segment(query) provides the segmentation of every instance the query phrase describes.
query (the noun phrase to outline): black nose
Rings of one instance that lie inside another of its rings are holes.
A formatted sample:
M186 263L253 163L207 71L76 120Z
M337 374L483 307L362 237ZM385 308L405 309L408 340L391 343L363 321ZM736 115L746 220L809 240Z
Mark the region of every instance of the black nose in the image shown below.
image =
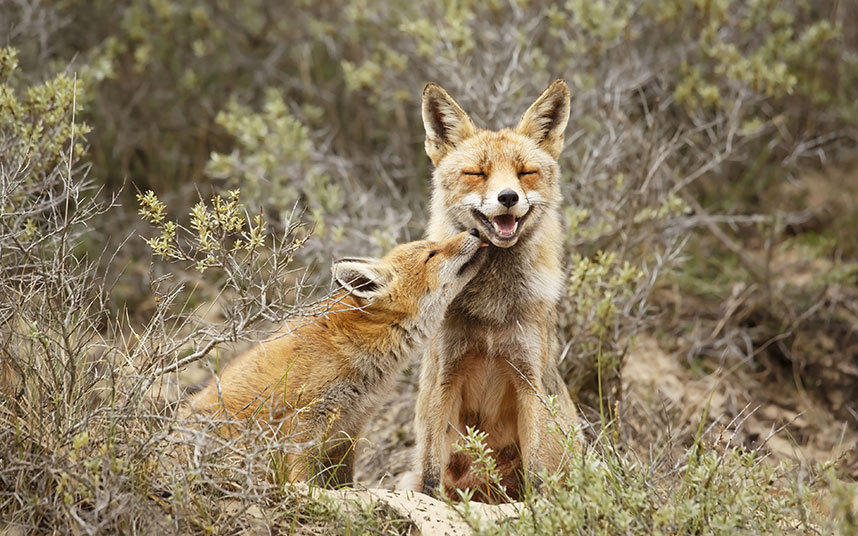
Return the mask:
M519 198L518 194L514 190L510 189L505 189L498 194L498 201L502 204L508 208L511 207L517 203Z
M472 236L477 237L479 237L479 232L476 228L472 228L469 232Z

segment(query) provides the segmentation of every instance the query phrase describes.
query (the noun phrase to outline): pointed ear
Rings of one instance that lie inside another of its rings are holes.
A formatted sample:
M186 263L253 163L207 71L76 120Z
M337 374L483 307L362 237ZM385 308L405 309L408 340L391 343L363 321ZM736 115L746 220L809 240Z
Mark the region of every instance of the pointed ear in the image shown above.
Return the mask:
M564 80L557 80L548 87L523 115L515 131L534 139L540 146L544 150L556 159L563 149L564 133L570 113L570 92Z
M388 278L383 275L377 267L378 259L366 258L349 258L336 261L332 264L332 273L335 280L351 294L364 299L371 300L379 296L388 282Z
M462 141L475 133L476 129L469 117L449 94L437 84L429 83L424 87L422 105L422 116L426 133L425 148L427 153L434 165L438 164L448 152Z

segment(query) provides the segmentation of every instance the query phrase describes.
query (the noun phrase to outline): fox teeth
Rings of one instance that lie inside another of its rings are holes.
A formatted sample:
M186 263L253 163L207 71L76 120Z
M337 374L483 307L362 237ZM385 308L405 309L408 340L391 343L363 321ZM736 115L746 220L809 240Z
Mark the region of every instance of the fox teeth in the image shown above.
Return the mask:
M493 227L496 233L501 236L507 237L512 236L516 233L518 225L518 218L516 218L511 232L503 232L500 227L500 226L497 222L493 221L492 222Z

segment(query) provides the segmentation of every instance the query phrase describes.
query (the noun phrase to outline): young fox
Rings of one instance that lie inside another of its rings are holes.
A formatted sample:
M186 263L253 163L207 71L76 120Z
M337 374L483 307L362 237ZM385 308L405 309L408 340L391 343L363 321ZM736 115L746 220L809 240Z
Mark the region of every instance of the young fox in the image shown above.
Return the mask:
M471 459L464 452L454 452L453 445L469 426L485 432L510 497L520 496L526 477L541 469L554 471L563 467L565 451L558 436L549 430L571 430L577 423L577 413L557 369L556 306L563 288L558 155L561 151L570 108L570 93L565 83L559 80L550 85L522 117L516 128L491 131L477 128L459 105L440 87L431 83L424 88L422 113L426 132L425 149L435 167L428 238L439 241L476 225L492 244L482 268L451 304L438 334L432 340L429 355L422 360L416 415L420 490L433 495L441 484L447 489L472 488L482 500L493 500L492 493L471 468ZM557 415L548 409L551 395L556 401Z
M438 241L421 240L398 246L382 259L351 258L339 260L332 266L333 276L344 288L328 299L326 306L330 312L322 318L289 324L278 338L258 345L239 357L224 370L218 382L213 381L189 401L189 411L238 419L257 419L297 444L315 444L291 465L290 476L294 479L313 479L320 484L339 486L351 483L353 476L353 442L359 435L365 423L391 388L392 383L415 353L422 350L430 335L438 330L448 305L478 270L486 256L485 246L475 228Z

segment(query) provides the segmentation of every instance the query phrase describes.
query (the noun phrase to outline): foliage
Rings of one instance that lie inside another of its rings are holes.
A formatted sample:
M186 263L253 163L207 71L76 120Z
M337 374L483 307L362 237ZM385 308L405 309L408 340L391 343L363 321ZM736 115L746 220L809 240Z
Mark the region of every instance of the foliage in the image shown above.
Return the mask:
M717 438L706 433L701 421L692 445L677 449L677 457L670 453L675 444L661 444L642 457L618 442L617 422L611 422L596 440L581 450L578 438L571 434L565 437L568 460L565 474L544 475L540 489L528 488L519 515L499 523L487 522L473 512L470 494L460 492L456 508L478 535L506 534L535 535L547 534L627 534L631 535L704 534L720 535L743 534L849 534L855 516L855 487L833 478L825 467L816 466L803 478L787 463L773 464L762 452L733 445L734 435L725 441L726 433ZM473 468L501 498L505 496L500 476L485 443L485 435L469 429L457 445L479 461ZM829 495L826 508L813 500L814 495Z
M343 254L377 254L424 231L428 175L418 103L421 87L431 79L443 84L481 126L508 127L551 79L564 76L573 90L572 115L561 162L569 288L561 303L562 371L582 402L599 409L604 425L621 416L620 370L638 332L673 310L676 324L660 323L661 331L685 332L705 321L710 334L687 343L688 359L768 371L784 366L808 385L856 387L850 367L831 355L854 343L855 251L854 212L844 200L831 214L807 214L812 184L791 197L782 193L801 181L799 167L828 163L854 145L858 120L858 35L852 22L858 8L852 0L829 7L800 0L620 1L498 0L430 3L353 0L344 3L133 0L0 2L6 48L0 49L0 439L0 518L32 530L76 532L245 531L248 508L278 506L280 527L359 532L406 531L377 511L351 519L277 484L269 445L231 465L223 462L236 445L224 441L202 450L193 472L164 455L176 426L172 407L180 392L179 372L229 353L229 345L256 341L286 317L305 310L325 272L304 265ZM743 526L751 533L814 525L792 473L738 447L713 448L695 440L676 465L647 463L605 440L579 459L568 478L529 498L525 515L503 530L531 533L571 530L717 533ZM855 492L834 475L829 484L844 535L854 528ZM809 283L799 284L776 265L777 256L798 251L809 260ZM491 479L491 462L475 429L466 443ZM692 306L653 295L668 284ZM132 298L113 289L131 281L148 291ZM135 190L145 224L130 223Z
M77 159L85 151L81 136L87 127L76 125L72 118L80 109L77 100L79 90L73 79L60 75L46 83L28 86L21 96L12 83L15 72L15 51L0 48L0 70L4 75L0 89L0 109L5 117L12 118L0 125L0 152L3 156L0 177L0 292L4 297L0 306L0 324L2 328L2 373L8 396L15 392L29 395L21 403L45 404L50 422L41 423L46 430L55 431L79 419L81 415L68 406L70 401L77 400L94 386L80 374L87 367L89 356L100 340L94 330L106 294L93 263L77 254L76 250L86 238L86 227L109 207L92 199L90 190ZM28 367L42 372L41 382L28 379Z
M718 449L698 444L690 448L675 469L667 470L655 460L640 460L605 443L576 457L569 466L569 473L562 478L547 480L543 493L530 497L520 517L501 525L477 527L476 534L648 534L812 534L819 530L820 515L811 511L796 483L792 483L790 469L768 465L758 454L733 447Z
M267 234L262 217L250 218L233 191L193 208L191 222L194 232L165 218L166 208L152 193L140 196L145 217L160 228L161 236L149 242L155 251L214 277L214 288L194 286L190 290L164 276L154 283L156 307L143 326L111 311L107 301L112 288L102 268L105 263L81 244L107 242L104 216L115 208L115 199L104 200L86 179L84 127L75 121L81 96L74 80L62 75L45 83L16 88L9 81L15 74L13 50L0 49L0 70L5 75L0 91L5 120L0 129L0 274L0 508L0 530L33 533L235 533L258 528L263 522L286 531L298 526L307 531L349 532L356 534L403 533L402 523L382 509L331 504L274 481L270 456L284 445L266 444L258 454L232 458L236 445L219 441L197 447L197 463L190 466L175 455L178 445L198 443L202 429L184 439L175 431L190 431L175 415L174 397L164 396L175 384L174 371L206 356L227 341L243 340L268 331L264 326L296 313L302 301L300 280L286 266L307 236L293 227L277 239ZM212 300L211 292L220 297L222 317L191 304L202 298ZM261 507L274 512L261 520Z
M93 28L84 38L51 27L50 47L28 47L27 60L52 59L63 62L77 53L81 75L93 88L99 106L92 109L96 174L111 185L130 174L141 189L151 188L165 195L206 171L213 180L227 178L241 184L251 200L288 213L299 199L329 241L358 241L375 251L422 231L427 163L421 149L422 130L415 103L426 80L439 80L478 120L507 125L553 76L567 76L575 94L568 157L563 163L571 205L588 209L586 243L624 227L622 214L656 208L667 194L706 175L708 183L735 171L726 165L767 149L773 161L788 155L791 162L825 149L845 122L854 119L855 56L834 44L844 38L842 19L799 1L657 2L653 0L551 3L510 1L425 4L358 1L339 6L301 2L177 2L157 1L87 2L69 1L34 7L44 19L73 28ZM12 35L28 32L26 18ZM10 5L9 20L22 13ZM360 218L383 212L361 225ZM482 80L492 81L494 88L488 92Z
M563 351L564 363L568 366L563 371L573 392L580 393L585 397L582 401L600 409L601 416L615 408L604 408L604 400L616 401L620 399L620 382L619 373L632 336L637 327L633 311L623 309L646 300L648 289L643 280L643 272L626 262L621 264L614 253L598 252L592 259L576 254L572 256L570 271L567 282L567 300L563 301L564 308L562 316L569 338ZM595 393L581 392L584 385L596 385Z
M290 113L281 95L276 90L268 90L261 112L255 113L246 106L233 101L217 117L218 124L235 137L237 147L230 153L212 153L206 168L208 174L241 187L253 204L273 214L289 214L297 208L307 212L316 237L325 244L352 243L366 240L361 235L369 229L388 229L388 233L394 232L402 218L391 210L379 210L373 203L376 189L364 192L352 185L348 187L350 164L317 148L306 125ZM381 251L392 248L394 235L373 231L371 235L375 240L374 249ZM345 194L347 189L350 193L347 204ZM370 211L379 215L372 217Z

